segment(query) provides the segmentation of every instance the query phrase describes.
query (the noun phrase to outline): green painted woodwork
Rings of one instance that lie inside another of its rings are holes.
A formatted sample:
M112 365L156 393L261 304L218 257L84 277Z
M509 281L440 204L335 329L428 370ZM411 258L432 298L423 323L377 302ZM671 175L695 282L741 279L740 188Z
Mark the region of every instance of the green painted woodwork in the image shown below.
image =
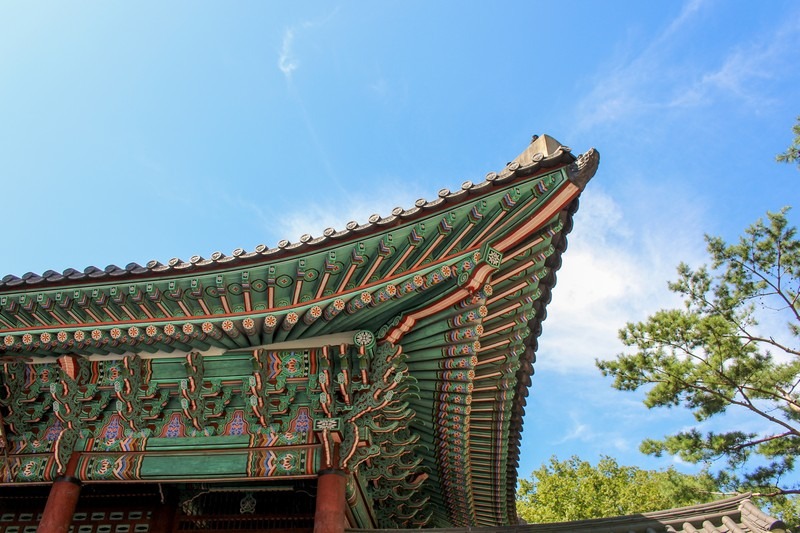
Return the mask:
M187 478L194 479L228 477L235 476L246 477L247 471L248 453L222 453L216 452L212 458L206 455L192 455L172 454L168 456L148 455L143 458L141 469L141 479L176 479Z
M173 438L148 438L146 450L153 451L186 450L184 449L201 450L205 449L214 450L218 450L230 448L248 448L250 443L250 437L247 435L228 435L230 436L195 437L186 441Z
M80 452L78 476L95 483L146 480L261 480L312 477L324 466L349 471L348 498L353 518L363 527L490 526L515 522L514 497L522 412L539 333L579 193L598 165L595 151L576 159L544 137L503 170L477 185L466 183L459 192L441 191L439 198L348 229L248 253L149 264L147 268L21 278L0 280L0 425L7 437L0 463L0 484L53 480L73 449Z

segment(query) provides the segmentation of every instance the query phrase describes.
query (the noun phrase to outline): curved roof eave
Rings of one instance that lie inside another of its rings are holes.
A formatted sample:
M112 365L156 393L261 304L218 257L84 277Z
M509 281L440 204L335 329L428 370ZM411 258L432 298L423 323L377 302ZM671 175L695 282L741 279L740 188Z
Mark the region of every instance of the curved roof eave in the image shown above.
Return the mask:
M19 276L9 274L0 279L0 293L36 288L51 288L102 282L137 281L174 275L211 273L216 270L237 268L314 252L331 245L339 245L348 241L371 236L392 227L432 215L498 188L550 169L572 163L575 167L575 183L582 189L594 173L587 164L579 167L581 160L572 154L570 148L562 145L547 135L535 138L528 148L499 172L489 172L481 183L464 182L459 190L442 189L434 200L418 199L413 207L406 209L400 207L394 208L389 216L371 215L365 225L352 221L347 224L344 230L326 229L320 237L305 234L295 243L283 239L273 249L261 244L249 252L238 247L229 255L214 251L208 259L196 254L187 260L173 258L165 264L153 259L144 266L131 262L123 268L113 264L103 268L88 266L82 270L68 268L61 272L49 269L41 274L29 272ZM596 153L593 149L580 157L584 159ZM595 157L586 160L591 162Z

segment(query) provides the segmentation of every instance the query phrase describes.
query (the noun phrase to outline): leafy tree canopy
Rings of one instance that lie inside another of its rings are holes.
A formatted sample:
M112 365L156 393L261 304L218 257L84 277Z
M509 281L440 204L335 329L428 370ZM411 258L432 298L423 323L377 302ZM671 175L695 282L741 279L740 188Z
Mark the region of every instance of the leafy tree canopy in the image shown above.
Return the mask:
M575 456L562 462L553 456L548 463L533 472L531 478L520 481L517 497L517 511L519 516L529 523L554 522L606 517L653 511L705 502L713 499L716 489L715 480L706 472L695 475L683 474L672 468L662 471L646 470L630 466L621 466L611 457L603 456L596 466Z
M689 462L709 462L724 457L729 466L717 476L721 486L731 491L751 490L764 495L798 494L800 487L792 475L800 446L800 352L797 348L800 331L800 247L795 228L789 226L785 209L751 225L736 244L728 244L718 237L706 237L712 266L693 269L682 263L678 269L678 279L668 287L684 297L684 309L660 310L643 322L627 324L620 332L621 340L634 351L621 354L614 360L597 362L603 374L614 377L614 387L623 390L646 389L645 404L649 407L686 406L700 422L734 408L752 418L750 423L721 432L684 431L660 440L648 439L640 446L643 452L659 456L664 453L674 454Z
M786 151L776 156L776 160L779 162L792 163L797 163L798 168L800 168L800 117L797 117L797 123L793 127L793 132L795 136L793 141Z

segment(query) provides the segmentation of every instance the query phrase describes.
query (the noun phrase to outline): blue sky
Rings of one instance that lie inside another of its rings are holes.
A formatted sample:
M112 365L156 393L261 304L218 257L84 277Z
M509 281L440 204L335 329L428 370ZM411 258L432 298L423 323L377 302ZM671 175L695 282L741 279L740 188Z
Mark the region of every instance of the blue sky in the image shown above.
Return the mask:
M733 237L766 211L798 203L798 170L774 163L774 156L789 144L795 117L800 114L800 5L792 1L691 0L684 2L305 2L290 6L279 3L0 3L0 190L2 219L0 274L184 258L291 240L404 206L500 169L526 146L532 134L548 133L580 153L594 146L602 153L600 170L583 195L544 330L527 412L520 472L523 477L553 454L596 460L601 452L644 467L668 467L672 458L652 459L638 453L638 441L694 424L681 409L647 411L636 394L613 391L592 364L595 357L608 358L622 350L615 333L624 323L676 302L665 288L678 262L703 263L703 233Z

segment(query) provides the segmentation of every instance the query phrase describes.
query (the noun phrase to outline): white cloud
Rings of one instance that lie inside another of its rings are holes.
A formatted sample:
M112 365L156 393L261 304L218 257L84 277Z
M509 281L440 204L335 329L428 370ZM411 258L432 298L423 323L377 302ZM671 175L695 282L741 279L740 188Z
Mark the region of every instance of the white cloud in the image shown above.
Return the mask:
M686 461L681 458L680 456L676 455L672 455L671 457L671 461L676 465L680 466L681 467L687 467L693 464Z
M563 372L596 372L593 360L611 358L623 348L617 337L617 332L626 322L642 320L660 308L677 306L680 300L666 288L667 281L675 278L675 267L682 260L695 264L702 262L703 243L691 228L699 226L688 222L694 215L692 205L671 206L672 224L659 219L659 203L670 203L669 197L655 195L638 207L652 213L650 218L636 217L618 204L601 190L595 188L584 192L585 201L576 216L575 230L571 235L552 301L548 306L548 317L544 324L537 357L537 368L554 369ZM684 223L675 224L676 218Z

